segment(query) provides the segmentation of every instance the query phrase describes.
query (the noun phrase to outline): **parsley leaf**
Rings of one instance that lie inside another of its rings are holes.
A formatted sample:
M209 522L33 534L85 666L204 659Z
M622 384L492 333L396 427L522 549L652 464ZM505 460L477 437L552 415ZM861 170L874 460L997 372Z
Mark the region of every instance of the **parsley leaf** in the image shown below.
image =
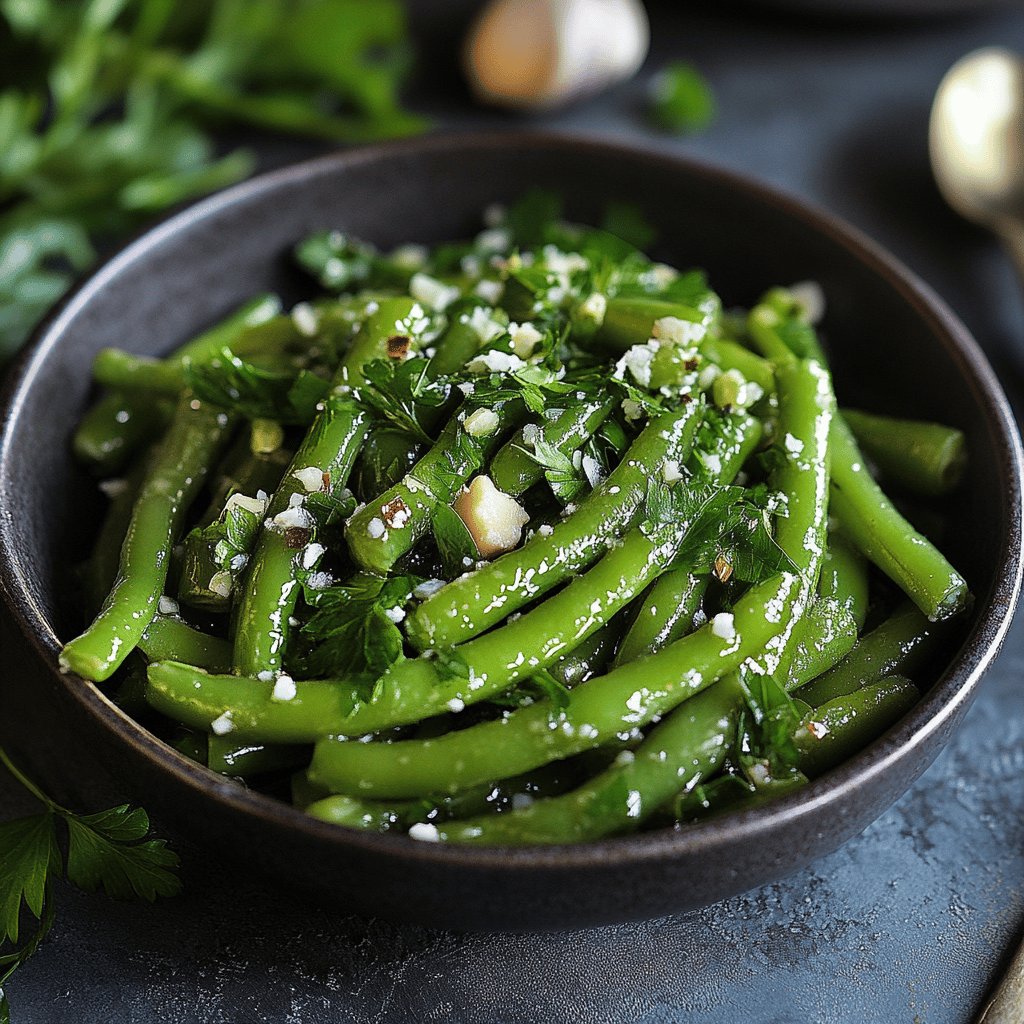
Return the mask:
M198 398L252 420L267 419L290 424L307 424L315 418L318 404L323 401L331 390L331 382L307 370L292 372L264 369L241 359L228 348L223 348L219 355L201 362L188 362L184 369L185 382Z
M803 711L774 677L743 672L739 678L746 706L740 716L737 727L737 757L739 765L752 785L758 787L768 779L781 779L797 771L799 762L799 752L794 739L794 734L802 721Z
M452 507L442 503L435 509L432 519L432 530L445 573L448 578L454 578L462 574L480 558L480 553L466 525Z
M412 591L422 580L419 576L401 575L385 579L369 574L358 574L345 584L317 590L304 584L304 598L315 612L302 628L300 637L307 642L306 650L292 656L295 670L309 677L363 677L370 685L392 664L403 656L403 637L398 625L388 613L404 607L411 597Z
M179 893L178 858L162 840L147 839L151 825L145 811L125 805L82 816L56 803L23 774L0 747L0 764L45 807L39 814L0 824L0 929L0 1022L10 1020L9 1005L3 987L16 970L34 953L47 934L54 920L53 882L65 874L69 882L89 892L102 888L112 897L152 899ZM26 911L39 921L33 936L19 947L21 917ZM68 854L66 868L57 839L57 822L62 820L68 831ZM7 945L17 947L5 952Z
M380 420L390 423L422 443L433 444L437 433L429 423L434 417L424 416L425 411L439 409L448 401L452 393L452 383L448 377L430 377L428 359L409 359L402 362L387 360L372 360L362 369L366 384L359 391L360 401Z

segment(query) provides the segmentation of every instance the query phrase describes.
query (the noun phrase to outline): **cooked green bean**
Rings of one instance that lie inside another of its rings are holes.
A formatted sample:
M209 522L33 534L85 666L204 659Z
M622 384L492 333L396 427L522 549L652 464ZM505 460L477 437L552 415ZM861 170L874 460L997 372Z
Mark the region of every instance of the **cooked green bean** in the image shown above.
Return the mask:
M854 692L831 700L817 707L808 715L795 735L801 769L813 778L846 759L869 744L905 714L919 698L919 692L908 679L897 675L886 676Z
M843 417L864 452L878 468L883 478L913 493L933 497L947 494L960 482L967 462L965 437L962 431L935 423L893 418L844 408Z
M956 629L933 624L970 605L966 585L932 543L911 529L869 474L857 438L885 483L923 497L946 494L966 460L962 435L951 428L836 410L831 378L812 320L820 303L810 292L772 288L751 311L726 310L700 271L679 273L603 232L548 221L537 199L496 219L473 242L401 247L388 256L353 237L325 230L298 246L299 259L324 291L283 315L274 303L240 313L162 360L105 350L96 360L95 379L110 390L76 434L76 446L94 468L113 476L165 422L172 397L180 406L165 442L135 461L132 478L103 485L113 500L104 537L123 542L119 574L93 557L96 580L118 576L94 626L66 647L64 665L102 680L137 645L113 690L127 707L215 771L276 796L291 777L292 804L327 822L427 840L509 845L582 841L680 822L789 793L875 737L910 706L919 690L891 673L912 673L922 687ZM195 396L217 406L224 437L203 447L178 420ZM914 600L861 637L893 605L888 576ZM117 513L144 474L131 525ZM924 504L914 523L941 512Z
M926 619L911 603L906 602L876 628L862 637L850 653L830 671L801 689L797 695L809 704L816 706L843 697L892 674L913 675L926 665L946 643L947 631Z
M547 535L538 533L518 549L453 582L421 604L409 620L407 636L421 651L471 639L593 562L606 550L609 539L618 536L637 516L648 485L649 467L659 467L668 460L682 461L687 457L701 418L702 406L696 401L655 417L629 448L620 465Z
M64 646L60 658L61 668L94 681L107 680L138 643L154 615L167 575L171 548L193 498L200 489L212 463L231 435L232 421L227 415L186 396L180 402L169 430L153 460L137 498L122 550L117 580L95 620L84 633Z

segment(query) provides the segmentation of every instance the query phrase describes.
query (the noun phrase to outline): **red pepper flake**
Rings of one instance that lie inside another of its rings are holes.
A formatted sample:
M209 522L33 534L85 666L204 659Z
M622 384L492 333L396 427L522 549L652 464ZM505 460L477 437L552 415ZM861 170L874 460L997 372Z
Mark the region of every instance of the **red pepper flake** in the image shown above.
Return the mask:
M395 360L404 360L409 352L411 341L410 337L405 335L393 335L387 339L386 346L386 351L388 358Z
M284 530L283 535L285 546L290 549L300 549L306 546L310 539L311 535L311 531L305 527L289 527Z
M725 556L721 552L716 558L714 564L714 574L721 583L726 583L732 575L734 567Z
M331 475L329 471L325 471L321 473L322 481L321 491L329 494L331 486Z
M699 359L696 357L691 357L684 362L684 368L691 373L697 370L699 365Z

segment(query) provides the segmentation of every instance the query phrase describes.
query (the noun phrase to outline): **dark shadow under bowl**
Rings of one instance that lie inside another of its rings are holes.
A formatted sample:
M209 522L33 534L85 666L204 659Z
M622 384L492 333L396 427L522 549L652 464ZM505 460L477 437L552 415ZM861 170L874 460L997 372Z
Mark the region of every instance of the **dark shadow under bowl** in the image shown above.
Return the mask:
M71 737L112 775L121 793L146 806L162 825L358 911L439 926L518 929L562 927L635 919L701 906L791 872L855 835L901 795L937 755L965 711L1007 628L1021 579L1021 461L1019 440L1003 392L976 344L945 306L905 269L849 227L759 184L688 160L602 142L533 135L434 138L331 156L256 179L198 204L140 238L88 279L45 324L9 388L0 459L0 579L11 614L44 667L0 682L10 732L40 729L53 738L46 757L33 756L32 770L72 794L84 788L58 737ZM946 509L952 527L943 545L978 597L966 640L917 707L869 749L799 792L765 806L691 827L575 846L508 850L453 848L336 828L221 778L181 756L126 716L93 685L55 672L59 645L81 625L68 570L89 544L99 508L93 486L69 458L69 437L89 395L91 357L106 344L150 354L164 353L259 290L276 290L292 301L306 293L286 256L293 242L311 230L337 226L386 247L407 241L432 242L469 235L487 203L512 200L536 185L563 193L572 218L594 222L610 199L635 203L660 230L656 254L680 266L702 265L727 304L749 304L766 286L811 278L821 281L830 302L825 324L841 399L878 410L952 423L966 431L972 455L967 480Z

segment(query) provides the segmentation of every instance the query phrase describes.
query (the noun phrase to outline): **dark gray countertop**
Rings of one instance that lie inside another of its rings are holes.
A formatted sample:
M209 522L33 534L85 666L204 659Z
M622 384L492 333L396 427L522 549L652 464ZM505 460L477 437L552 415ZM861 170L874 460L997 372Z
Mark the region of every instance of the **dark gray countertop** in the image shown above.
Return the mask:
M642 924L550 935L460 935L342 917L336 911L301 904L266 879L241 879L218 866L214 852L183 846L185 895L157 906L121 905L61 888L53 937L9 985L15 1024L105 1024L377 1021L542 1022L699 1022L703 1024L840 1024L869 1021L965 1024L990 985L1024 924L1024 715L1019 681L1024 670L1024 623L1018 621L964 726L935 765L893 809L840 851L789 879L701 911ZM720 118L703 137L661 143L744 170L816 201L844 216L895 252L948 300L986 348L1018 409L1024 396L1024 306L1019 285L995 244L944 209L928 174L925 140L929 100L944 70L969 48L996 43L1024 50L1024 15L1010 12L931 22L808 25L767 14L697 15L665 2L653 5L656 42L650 68L674 56L695 60L714 82ZM639 119L643 79L590 105L542 120L545 125L653 139ZM422 104L447 128L496 127L501 119L469 108L446 68L447 52L438 44L425 75ZM461 5L449 2L420 15L429 34L457 16ZM32 805L2 777L0 817ZM267 144L267 164L313 151L311 147Z

